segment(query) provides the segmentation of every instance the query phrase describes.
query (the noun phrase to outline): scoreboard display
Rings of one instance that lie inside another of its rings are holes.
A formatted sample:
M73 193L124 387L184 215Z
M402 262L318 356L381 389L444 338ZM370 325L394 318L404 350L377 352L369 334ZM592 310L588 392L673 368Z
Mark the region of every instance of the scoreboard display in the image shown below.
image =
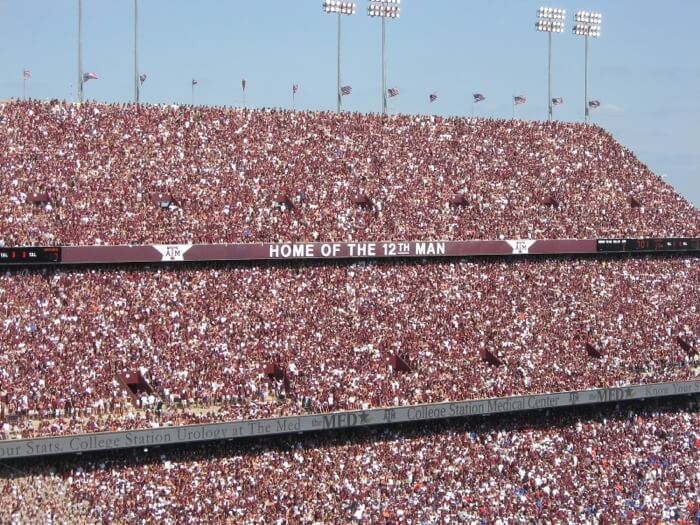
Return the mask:
M0 247L0 265L11 265L42 264L61 263L61 247Z
M669 252L700 251L700 238L649 238L647 239L597 239L597 252Z

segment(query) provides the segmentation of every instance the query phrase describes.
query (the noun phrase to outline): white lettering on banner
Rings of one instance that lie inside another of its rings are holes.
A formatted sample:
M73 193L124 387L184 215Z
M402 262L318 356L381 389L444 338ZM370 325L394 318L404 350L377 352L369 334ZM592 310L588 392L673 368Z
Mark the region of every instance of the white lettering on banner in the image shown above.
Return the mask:
M339 256L341 249L341 245L338 243L334 243L332 244L324 244L322 247L322 255L335 257ZM324 255L324 252L328 253L328 255Z
M417 242L415 246L416 255L445 255L445 243L421 242Z
M348 243L347 245L350 257L376 257L376 243Z
M537 241L533 240L507 240L506 242L511 246L513 254L529 254L529 248Z
M162 254L162 261L183 261L185 253L193 246L190 244L186 244L184 245L152 245Z
M0 460L37 456L107 450L145 446L208 441L224 439L337 429L349 429L362 426L468 416L494 414L569 406L606 403L648 398L700 393L700 379L675 383L661 383L544 394L537 394L499 398L481 399L373 409L250 420L149 429L14 440L0 440Z
M310 258L315 256L314 251L314 245L310 243L304 244L271 244L269 248L269 258Z
M372 242L356 243L351 242L347 243L324 243L316 245L312 243L300 244L289 243L269 244L269 258L309 258L320 257L324 258L337 257L352 257L362 258L385 257L421 256L444 256L446 252L446 242L413 242L414 249L412 251L412 243L407 242L393 243L384 243L380 244Z

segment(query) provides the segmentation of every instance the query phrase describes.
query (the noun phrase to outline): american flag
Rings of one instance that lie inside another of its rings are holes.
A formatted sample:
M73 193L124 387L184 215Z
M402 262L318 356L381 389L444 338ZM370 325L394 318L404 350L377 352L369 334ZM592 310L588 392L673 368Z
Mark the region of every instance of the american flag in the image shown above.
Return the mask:
M588 102L589 108L590 108L594 109L599 108L601 104L600 101L596 100L592 100Z
M352 92L352 87L348 85L349 86L342 86L341 89L341 95L344 96L350 95Z
M564 103L564 99L562 97L552 98L552 105L554 106L558 106L563 104Z
M389 98L390 97L394 97L399 95L399 89L395 87L394 87L387 89L388 93Z
M144 73L139 76L140 84L143 85L147 78L147 74Z
M516 105L523 104L527 102L527 97L525 96L514 96L513 102L515 106Z
M299 90L299 84L293 84L292 89L293 94L296 94Z
M26 80L30 80L31 78L31 71L28 69L24 69L23 74L23 79Z
M245 78L241 80L242 90L245 91L247 84L247 82Z
M83 82L87 82L88 80L97 79L98 79L98 77L96 73L92 72L88 72L83 74Z
M473 101L476 102L480 102L485 100L486 98L483 94L479 93L475 93L477 94L473 94Z
M438 96L438 93L436 92L429 94L429 100L431 103L437 100Z
M197 80L193 78L192 81L192 86L197 85L198 83L198 81Z

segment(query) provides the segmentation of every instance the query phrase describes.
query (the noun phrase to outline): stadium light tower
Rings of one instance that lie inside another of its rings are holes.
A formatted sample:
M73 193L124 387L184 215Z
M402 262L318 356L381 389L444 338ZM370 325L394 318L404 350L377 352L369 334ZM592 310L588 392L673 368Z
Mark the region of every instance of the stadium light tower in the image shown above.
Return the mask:
M342 95L341 90L341 21L342 15L353 15L356 11L356 3L336 0L324 0L322 7L325 12L330 14L337 13L338 17L337 32L337 88L336 92L337 104L337 112L340 112L341 108Z
M387 97L385 48L386 50L386 40L385 19L390 18L395 19L400 17L400 0L370 0L368 7L368 16L373 17L381 17L382 45L382 54L381 58L382 70L381 90L382 96L382 114L386 116L387 110Z
M588 37L596 38L600 36L601 32L602 14L600 13L585 11L577 11L575 18L575 24L573 28L573 34L585 37L585 61L584 84L585 110L585 122L589 124L588 77Z
M551 84L551 65L552 33L556 32L560 33L564 31L565 10L557 8L540 7L537 13L538 19L535 26L538 31L548 33L548 120L552 121L552 107Z

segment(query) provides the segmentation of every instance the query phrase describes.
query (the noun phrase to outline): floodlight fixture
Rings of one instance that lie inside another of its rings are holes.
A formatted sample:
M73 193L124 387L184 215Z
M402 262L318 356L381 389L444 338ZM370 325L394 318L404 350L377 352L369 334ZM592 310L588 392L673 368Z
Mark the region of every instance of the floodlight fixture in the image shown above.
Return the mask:
M368 16L372 17L395 18L399 18L400 14L400 0L370 0L368 7Z
M575 19L575 23L573 27L573 34L588 37L599 37L601 32L602 14L585 11L580 11L576 13Z
M356 3L337 0L324 0L322 7L326 13L334 13L346 15L351 15L355 14L356 10Z

